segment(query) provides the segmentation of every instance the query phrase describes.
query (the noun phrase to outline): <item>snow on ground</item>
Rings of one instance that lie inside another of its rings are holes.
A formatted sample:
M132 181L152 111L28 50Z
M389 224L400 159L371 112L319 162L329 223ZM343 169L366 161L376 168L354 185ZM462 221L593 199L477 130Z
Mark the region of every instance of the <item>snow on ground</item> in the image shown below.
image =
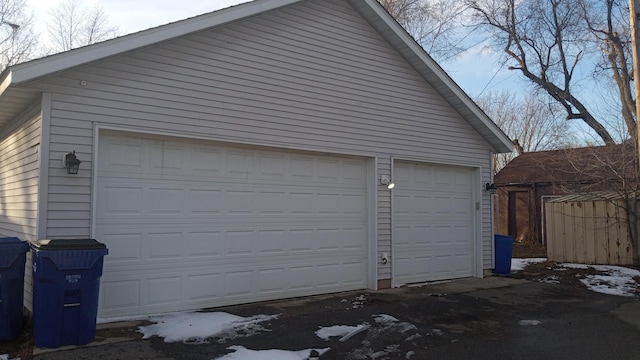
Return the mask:
M144 334L143 339L146 339L155 335L164 338L164 342L177 342L204 343L208 337L223 336L230 338L242 336L247 336L266 330L259 324L276 318L280 315L259 315L246 318L223 312L213 312L209 313L201 312L189 312L185 313L175 313L153 316L148 319L156 324L139 327L138 331Z
M319 337L324 340L328 340L332 337L340 337L339 341L343 342L347 340L357 334L368 329L370 324L365 323L360 325L355 326L339 325L328 327L322 327L314 333Z
M547 261L547 259L545 258L512 258L511 265L511 271L519 271L524 270L524 268L530 264L535 263Z
M148 319L156 324L145 326L140 326L139 330L145 339L154 336L163 337L165 342L185 342L193 344L204 343L208 338L219 337L230 339L242 336L249 336L261 331L268 331L262 327L261 323L276 318L280 315L258 315L246 318L223 312L185 312L153 316ZM400 345L391 345L379 350L372 347L379 342L379 338L386 336L390 333L399 333L405 335L407 342L422 336L418 333L415 325L401 321L394 317L386 314L375 314L371 323L365 322L356 326L344 325L338 325L327 327L322 327L314 333L322 339L327 340L333 337L340 337L339 341L344 341L362 332L366 332L366 337L361 347L354 349L351 355L353 359L383 359L393 355L397 357L400 349ZM302 360L313 359L314 354L321 355L331 348L296 350L292 351L279 349L259 350L254 350L239 346L229 346L230 353L215 360ZM410 352L404 355L407 359L411 358L414 354ZM1 358L0 360L10 360Z
M311 353L314 350L320 355L321 355L330 349L328 348L322 349L308 349L299 351L271 350L250 350L240 346L231 346L227 348L235 351L217 359L218 360L308 360Z
M519 323L520 326L536 326L542 323L538 320L520 320Z
M415 325L405 322L401 322L396 318L392 316L384 314L380 314L378 315L374 315L374 320L379 324L383 325L384 328L394 329L396 331L401 333L405 333L410 330L417 330Z
M580 280L587 288L595 292L619 296L637 296L640 292L640 284L636 281L640 276L640 271L633 269L619 266L605 265L591 265L567 263L559 263L554 270L561 271L569 269L587 269L592 268L601 273L597 275L587 275ZM527 265L548 260L544 258L514 258L512 261L511 271L518 271L523 270ZM553 275L541 280L542 282L553 283L559 283L557 276Z
M591 290L596 292L613 295L622 296L634 296L638 294L639 285L634 278L640 278L640 271L619 266L603 265L590 265L563 263L558 266L577 269L583 269L592 268L604 274L594 275L588 275L580 281Z
M209 337L225 337L230 339L242 336L249 336L260 331L266 331L260 323L277 318L280 315L258 315L246 318L223 312L213 312L209 313L199 312L188 312L186 313L174 313L150 317L149 320L156 323L151 325L138 327L144 339L154 336L164 337L164 342L186 342L195 344L206 342ZM296 351L291 351L275 349L267 350L255 350L247 349L241 346L231 346L227 349L234 351L217 359L222 360L307 360L314 350L320 355L329 350L329 348L321 349L308 349ZM1 358L0 360L10 360Z
M263 327L262 323L276 318L280 315L258 315L250 317L243 317L223 312L189 312L153 316L148 319L156 324L138 327L145 339L154 336L163 337L165 342L180 342L199 343L206 342L208 338L219 337L230 339L252 335L262 331L268 331ZM414 325L385 314L373 315L373 322L356 325L338 325L321 328L314 333L322 339L327 340L333 337L340 337L339 341L344 341L362 332L367 332L362 347L356 349L351 353L353 359L377 359L392 356L400 356L398 344L381 349L372 348L379 338L392 332L406 335L406 342L422 336ZM591 290L608 294L627 296L634 296L640 287L634 278L640 278L640 271L623 267L615 266L568 264L558 264L554 270L561 271L569 268L586 269L591 267L603 274L589 275L580 280ZM331 348L296 350L292 351L276 349L264 350L253 350L238 346L229 346L230 353L215 360L308 360L313 353L321 355ZM547 261L543 258L531 258L527 259L512 259L512 270L516 271L524 269L529 264ZM535 326L542 323L538 320L520 320L519 326ZM365 305L366 297L362 296L351 303L353 307ZM559 278L553 275L544 280L553 283ZM0 360L18 360L10 358L6 355L0 355ZM433 329L433 333L428 335L442 335L441 330ZM403 356L408 359L416 354L409 352Z
M347 303L351 303L351 308L355 309L363 307L365 304L367 299L366 298L366 294L362 294L350 302L349 300L345 299L342 299L341 302Z

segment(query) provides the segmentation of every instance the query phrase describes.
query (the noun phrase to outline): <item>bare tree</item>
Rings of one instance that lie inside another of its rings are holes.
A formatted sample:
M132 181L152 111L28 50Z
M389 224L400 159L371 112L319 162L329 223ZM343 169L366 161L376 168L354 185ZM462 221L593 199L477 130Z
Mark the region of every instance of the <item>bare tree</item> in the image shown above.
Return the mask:
M591 0L578 0L577 4L581 9L587 28L593 36L593 41L600 50L601 60L595 64L594 74L601 75L600 79L606 81L613 78L620 102L620 111L628 132L632 139L637 139L637 131L634 95L632 89L633 72L631 62L631 35L629 27L628 1L612 0L595 1Z
M500 93L489 93L475 100L479 105L513 141L516 148L516 152L494 155L494 169L496 173L516 156L526 152L553 150L570 146L574 144L572 130L569 123L556 114L563 112L556 103L548 104L534 94L528 94L523 97L519 97L513 93L505 91Z
M82 6L78 0L64 0L56 7L50 11L50 15L51 21L49 22L48 29L52 41L53 47L49 52L60 52L106 40L117 36L117 28L108 25L108 17L104 11L98 6L90 9Z
M493 33L496 46L502 47L507 58L516 62L510 69L517 70L540 89L546 93L564 108L567 119L580 119L594 131L605 144L615 144L614 139L603 123L595 117L586 103L579 99L575 86L578 79L576 73L580 66L587 66L590 59L601 49L595 41L590 30L585 24L585 10L587 6L578 6L574 0L465 0L472 11L475 24L482 28L488 29ZM628 127L629 135L636 139L635 131ZM600 22L593 22L593 29L598 29Z
M35 34L33 30L33 16L27 12L27 7L26 0L0 0L0 72L5 70L8 66L28 60L33 56L37 43Z
M465 7L460 1L452 0L378 0L382 6L386 9L425 50L430 56L439 61L449 60L462 52L466 49L463 40L467 34L463 33L463 28L459 20L464 11Z

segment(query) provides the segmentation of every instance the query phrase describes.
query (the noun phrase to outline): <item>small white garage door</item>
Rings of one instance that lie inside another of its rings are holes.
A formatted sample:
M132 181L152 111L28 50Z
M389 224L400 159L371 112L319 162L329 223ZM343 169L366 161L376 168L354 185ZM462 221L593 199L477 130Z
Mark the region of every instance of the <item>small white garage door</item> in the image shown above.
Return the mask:
M394 165L394 181L397 185L393 190L393 229L392 268L394 285L474 276L475 261L474 230L473 175L475 171L471 168L396 161Z
M367 288L368 170L367 160L361 158L222 145L217 143L101 132L99 146L96 224L96 238L106 243L110 253L106 256L100 296L99 317L111 317L147 314L356 289Z

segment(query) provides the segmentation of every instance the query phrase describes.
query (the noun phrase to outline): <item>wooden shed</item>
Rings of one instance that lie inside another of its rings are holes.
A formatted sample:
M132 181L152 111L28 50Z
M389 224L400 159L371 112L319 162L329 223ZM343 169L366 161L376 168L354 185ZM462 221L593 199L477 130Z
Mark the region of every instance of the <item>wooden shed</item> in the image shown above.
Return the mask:
M592 264L627 265L634 264L634 254L638 256L638 251L634 249L623 198L619 194L611 192L593 193L568 195L551 199L544 202L544 218L547 243L547 254L550 261Z

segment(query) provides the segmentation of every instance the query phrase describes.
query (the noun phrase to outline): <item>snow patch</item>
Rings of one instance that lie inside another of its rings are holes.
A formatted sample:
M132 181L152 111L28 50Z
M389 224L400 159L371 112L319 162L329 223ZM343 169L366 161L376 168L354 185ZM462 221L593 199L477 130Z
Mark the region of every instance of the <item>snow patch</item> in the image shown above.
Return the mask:
M376 322L382 325L387 329L392 329L400 333L404 333L410 330L417 330L416 326L412 324L405 322L401 322L396 318L392 316L384 314L379 314L377 315L373 315Z
M559 277L555 275L551 275L553 276L549 276L543 279L540 279L539 281L544 283L553 284L560 284Z
M231 346L226 349L234 350L235 351L216 359L219 360L307 360L311 354L312 351L316 350L320 356L331 349L330 348L318 349L309 349L297 351L291 351L274 349L270 350L251 350L241 346Z
M324 340L328 340L332 337L341 337L339 341L343 342L354 336L359 333L368 329L370 324L365 323L360 325L355 326L339 325L328 327L322 327L314 333L319 337Z
M386 357L386 356L396 352L399 350L399 345L389 345L383 350L371 353L369 356L370 359L376 359Z
M521 326L536 326L541 324L542 322L538 320L520 320L518 324Z
M577 269L585 269L592 268L605 274L593 275L588 275L583 279L579 279L587 288L595 292L612 295L630 297L640 294L640 286L635 279L640 277L640 271L619 266L603 265L591 265L564 263L558 265L562 267Z
M527 266L534 263L544 262L547 261L547 258L512 258L511 263L511 271L522 271Z
M620 266L604 265L592 265L569 263L561 263L553 270L560 271L565 271L568 269L586 270L591 268L604 274L592 275L576 275L585 286L592 291L612 295L630 297L640 295L640 284L635 280L640 278L640 271L635 269L628 268ZM512 261L511 271L520 271L530 264L547 261L547 258L514 258ZM553 275L538 281L547 283L556 284L560 283L559 277Z
M383 314L376 314L371 316L373 316L375 324L364 323L356 326L339 325L328 327L322 327L314 333L324 340L340 336L340 341L344 341L363 331L368 330L365 339L361 341L361 346L354 349L350 352L346 358L357 360L386 359L403 357L397 353L401 350L398 344L387 346L382 349L375 347L381 343L380 339L394 333L406 335L405 341L411 341L423 336L418 333L415 325L401 321L391 315ZM407 358L411 357L414 354L406 354Z
M149 320L156 324L145 326L140 326L137 330L143 334L143 340L155 336L163 337L166 343L175 342L206 343L207 338L218 336L225 336L232 339L238 337L245 336L249 336L261 331L267 331L259 324L276 318L280 315L259 315L246 318L223 312L202 313L200 312L189 312L185 313L175 313L149 317Z

